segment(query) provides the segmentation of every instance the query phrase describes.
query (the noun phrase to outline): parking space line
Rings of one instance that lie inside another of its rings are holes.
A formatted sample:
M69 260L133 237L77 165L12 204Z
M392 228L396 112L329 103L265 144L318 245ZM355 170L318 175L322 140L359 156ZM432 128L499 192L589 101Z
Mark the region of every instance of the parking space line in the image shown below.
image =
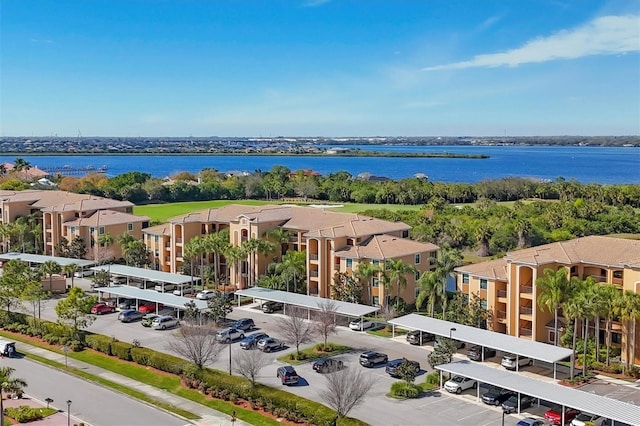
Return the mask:
M473 414L460 418L457 421L459 422L471 417L474 417L487 412L491 410L483 409L482 411L473 413Z

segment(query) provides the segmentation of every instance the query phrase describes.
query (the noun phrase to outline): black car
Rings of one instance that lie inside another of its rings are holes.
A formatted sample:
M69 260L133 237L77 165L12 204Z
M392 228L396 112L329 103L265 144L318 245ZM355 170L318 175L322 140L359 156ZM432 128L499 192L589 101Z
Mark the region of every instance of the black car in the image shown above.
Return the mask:
M367 367L373 367L379 364L386 364L388 361L388 355L381 353L372 351L368 351L361 354L359 358L359 362L362 366Z
M499 406L500 405L507 400L512 396L516 395L515 393L499 388L493 388L483 394L481 398L484 403L491 405Z
M283 303L270 301L263 304L262 307L263 312L268 313L272 313L283 309Z
M293 366L284 366L278 368L277 373L277 378L281 379L282 384L287 385L297 384L299 380L299 377Z
M265 333L261 332L257 332L245 337L245 338L241 340L240 345L241 349L251 349L255 348L257 344L261 339L268 338L269 336Z
M415 330L408 333L406 337L407 342L413 345L420 345L436 339L434 334L418 330Z
M502 404L503 411L508 414L512 413L518 410L518 399L517 395L512 395L505 401ZM520 398L520 410L528 408L532 406L535 398L523 394Z
M483 361L482 354L484 350L484 358L485 360L492 357L495 357L497 353L495 349L490 348L486 347L482 347L478 345L475 345L468 349L468 355L469 359L476 361Z
M243 318L238 320L237 320L230 326L233 328L244 331L250 330L256 327L254 322L253 319L247 318Z
M386 366L385 371L388 374L393 377L400 377L398 373L398 369L399 365L405 361L408 361L414 367L416 374L420 371L420 366L419 362L405 359L394 359L396 360L389 361Z
M328 373L337 371L342 369L344 366L342 361L331 358L322 358L314 362L313 366L313 370L319 373Z

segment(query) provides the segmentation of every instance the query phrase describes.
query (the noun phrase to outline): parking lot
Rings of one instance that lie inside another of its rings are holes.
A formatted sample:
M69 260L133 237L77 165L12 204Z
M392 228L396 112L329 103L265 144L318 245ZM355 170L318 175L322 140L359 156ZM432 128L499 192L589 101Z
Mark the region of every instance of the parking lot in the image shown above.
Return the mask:
M375 384L362 405L355 408L350 415L374 425L422 425L426 424L449 425L495 425L502 424L502 409L487 405L477 399L475 390L468 390L459 395L452 395L445 391L435 391L414 400L397 400L386 396L392 383L397 381L384 372L384 366L363 370L375 379ZM392 339L375 336L343 327L339 327L337 334L330 336L329 341L353 347L352 352L335 357L344 362L346 368L362 368L358 362L359 353L369 350L382 352L388 355L389 360L405 357L420 362L421 371L416 380L421 383L430 369L427 362L427 356L432 348L431 343L420 346L409 345L403 335ZM114 337L121 341L130 342L137 340L143 346L170 353L167 345L175 330L156 330L144 327L138 322L125 324L117 321L117 313L97 316L95 322L89 327L90 331ZM234 307L234 311L229 315L229 319L252 318L257 326L254 330L247 332L262 331L276 338L280 338L277 318L281 317L281 312L270 314L263 313L256 304L240 307ZM324 386L324 376L312 370L311 362L294 367L303 379L299 385L286 389L308 399L320 401L319 392ZM640 400L640 390L631 392L624 387L600 383L586 390L623 400ZM258 378L259 382L276 387L284 387L276 377L276 369L283 364L275 359L293 348L266 354L271 363L264 368ZM231 354L225 348L211 366L228 372L230 354L232 361L236 351L242 351L236 341L230 346ZM544 406L533 406L521 415L505 415L505 424L514 425L521 418L531 414L541 417L548 408ZM522 369L522 374L543 373L552 378L553 374L550 366L536 364ZM54 309L56 301L52 300L44 304L41 317L53 321L57 320ZM495 357L486 360L485 364L499 368L502 354L498 353ZM455 355L455 359L466 359L467 346ZM481 385L481 394L486 390Z

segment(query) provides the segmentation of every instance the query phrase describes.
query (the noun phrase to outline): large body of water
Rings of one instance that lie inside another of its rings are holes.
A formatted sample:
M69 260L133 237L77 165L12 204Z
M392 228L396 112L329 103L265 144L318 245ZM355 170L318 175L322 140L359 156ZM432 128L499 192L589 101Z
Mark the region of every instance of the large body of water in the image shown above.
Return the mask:
M96 167L107 166L109 177L132 171L144 172L156 177L165 177L183 171L195 173L205 168L214 168L220 171L267 171L276 165L282 165L292 170L311 169L324 175L341 170L347 171L354 176L364 172L396 179L408 178L418 173L425 173L431 181L454 182L476 182L481 180L508 177L525 177L554 180L559 177L578 180L583 183L607 183L611 184L628 183L640 184L640 148L624 147L606 147L492 146L357 146L362 149L382 151L409 152L445 152L467 154L488 154L490 159L405 158L357 157L339 157L328 155L320 157L292 156L270 156L158 155L130 156L92 155L70 156L24 156L32 165L40 167L85 167L90 165ZM0 156L0 162L13 162L16 157Z

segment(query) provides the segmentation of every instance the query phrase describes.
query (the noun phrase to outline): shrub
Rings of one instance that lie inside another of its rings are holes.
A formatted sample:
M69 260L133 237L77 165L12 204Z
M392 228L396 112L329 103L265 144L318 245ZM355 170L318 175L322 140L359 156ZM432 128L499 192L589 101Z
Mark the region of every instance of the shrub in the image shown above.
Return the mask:
M133 347L130 352L133 361L140 365L149 366L151 361L151 359L156 352L152 350L147 348L137 347Z
M128 343L124 342L115 341L111 343L111 353L121 359L126 361L130 361L132 359L131 354L132 345Z
M24 405L17 408L10 407L5 409L6 415L20 423L24 423L42 419L43 415L39 409L34 408Z
M394 382L391 387L391 395L396 397L411 398L415 398L419 396L421 392L421 388L413 383L401 382Z
M111 345L113 341L112 338L103 335L93 334L92 335L88 335L85 339L87 346L93 349L108 355L111 355Z
M440 376L438 372L432 372L426 376L426 383L434 385L439 385L440 381Z
M151 351L152 354L147 365L162 371L167 372L172 374L181 375L188 364L187 362L177 357L170 355L153 351Z

